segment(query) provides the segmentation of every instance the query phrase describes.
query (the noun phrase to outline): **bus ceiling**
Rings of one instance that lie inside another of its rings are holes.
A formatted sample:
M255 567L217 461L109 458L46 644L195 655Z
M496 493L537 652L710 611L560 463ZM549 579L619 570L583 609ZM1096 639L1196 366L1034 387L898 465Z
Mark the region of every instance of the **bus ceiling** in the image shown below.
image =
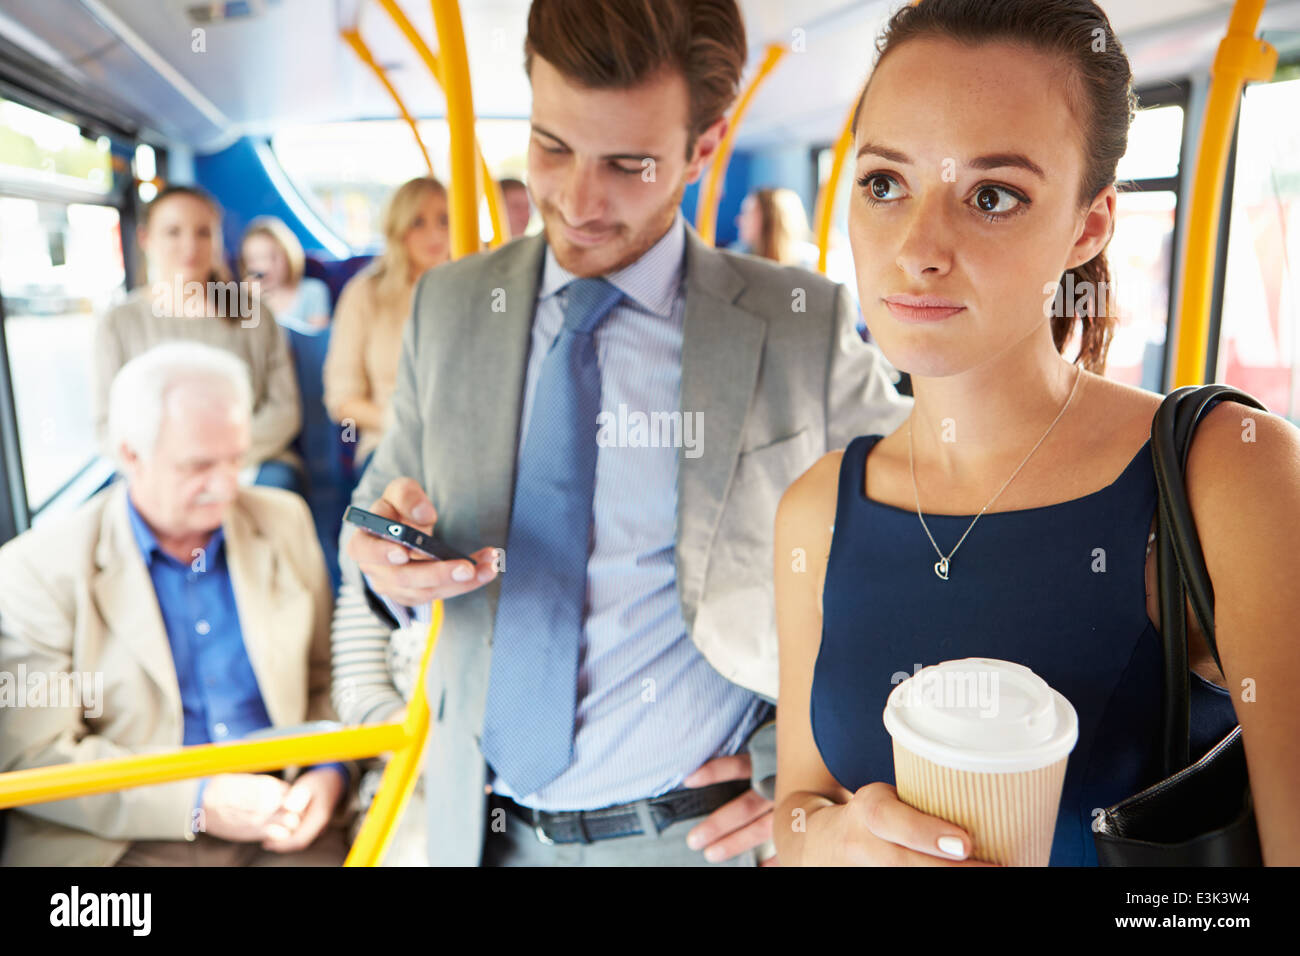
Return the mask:
M71 95L87 110L199 154L216 152L244 136L264 138L283 123L319 123L398 116L392 100L342 38L343 31L359 30L415 117L445 117L447 103L418 56L377 0L243 0L223 5L187 0L45 0L35 3L0 1L0 78L51 89L30 91L64 99ZM770 43L787 43L792 53L754 99L738 149L789 141L833 142L845 111L870 67L874 37L896 1L807 0L797 5L771 0L741 0L749 28L751 69L756 69ZM1101 0L1130 56L1139 88L1205 72L1211 64L1232 0ZM531 96L521 59L528 0L461 5L477 117L526 117ZM1300 0L1271 0L1263 12L1259 29L1285 57L1300 39ZM430 3L398 0L417 32L434 37ZM809 105L808 90L818 90L817 105ZM800 56L812 44L818 55Z

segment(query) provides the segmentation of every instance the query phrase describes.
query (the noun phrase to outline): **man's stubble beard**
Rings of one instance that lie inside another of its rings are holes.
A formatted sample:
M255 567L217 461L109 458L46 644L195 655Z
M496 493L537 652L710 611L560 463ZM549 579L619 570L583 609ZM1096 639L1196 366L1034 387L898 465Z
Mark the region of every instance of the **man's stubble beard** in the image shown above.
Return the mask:
M560 266L577 277L584 278L604 275L624 269L638 260L661 239L672 223L686 187L684 179L678 183L669 200L660 207L652 221L641 233L637 234L624 254L611 265L594 270L581 264L581 257L576 261L568 255L568 249L551 241L549 225L546 220L548 214L559 215L552 211L554 207L537 207L543 212L544 232L547 241L553 251Z

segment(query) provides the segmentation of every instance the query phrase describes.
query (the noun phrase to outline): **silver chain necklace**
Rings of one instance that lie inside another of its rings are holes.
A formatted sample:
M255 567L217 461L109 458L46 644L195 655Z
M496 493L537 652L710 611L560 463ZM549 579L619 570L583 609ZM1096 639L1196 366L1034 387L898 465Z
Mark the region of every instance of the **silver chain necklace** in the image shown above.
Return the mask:
M908 418L909 463L919 519L940 559L934 565L934 571L941 580L947 581L949 577L949 565L951 559L975 525L978 520L1000 495L1016 476L1059 421L1072 401L1082 375L1082 369L1079 369L1069 397L1052 423L1014 472L975 517L950 553L946 556L942 553L925 523L920 506L914 466L911 417Z

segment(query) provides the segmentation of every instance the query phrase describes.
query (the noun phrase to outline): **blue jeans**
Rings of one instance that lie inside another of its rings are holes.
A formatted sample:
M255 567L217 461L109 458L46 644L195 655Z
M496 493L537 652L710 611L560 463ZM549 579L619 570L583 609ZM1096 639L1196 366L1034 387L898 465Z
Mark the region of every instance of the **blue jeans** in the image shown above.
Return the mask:
M302 496L305 492L305 485L302 472L294 466L282 461L271 460L261 463L254 484L259 486L279 488L291 491Z

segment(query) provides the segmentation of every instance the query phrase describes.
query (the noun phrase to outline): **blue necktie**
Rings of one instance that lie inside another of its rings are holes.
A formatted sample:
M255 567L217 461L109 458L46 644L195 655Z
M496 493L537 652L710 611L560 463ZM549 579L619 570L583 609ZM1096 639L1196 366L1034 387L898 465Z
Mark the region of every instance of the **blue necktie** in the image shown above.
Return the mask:
M516 479L493 642L490 675L481 745L486 759L521 799L557 777L571 763L576 706L578 657L585 613L597 445L597 416L600 409L600 378L593 332L623 295L605 279L577 279L568 285L563 327L542 362Z

